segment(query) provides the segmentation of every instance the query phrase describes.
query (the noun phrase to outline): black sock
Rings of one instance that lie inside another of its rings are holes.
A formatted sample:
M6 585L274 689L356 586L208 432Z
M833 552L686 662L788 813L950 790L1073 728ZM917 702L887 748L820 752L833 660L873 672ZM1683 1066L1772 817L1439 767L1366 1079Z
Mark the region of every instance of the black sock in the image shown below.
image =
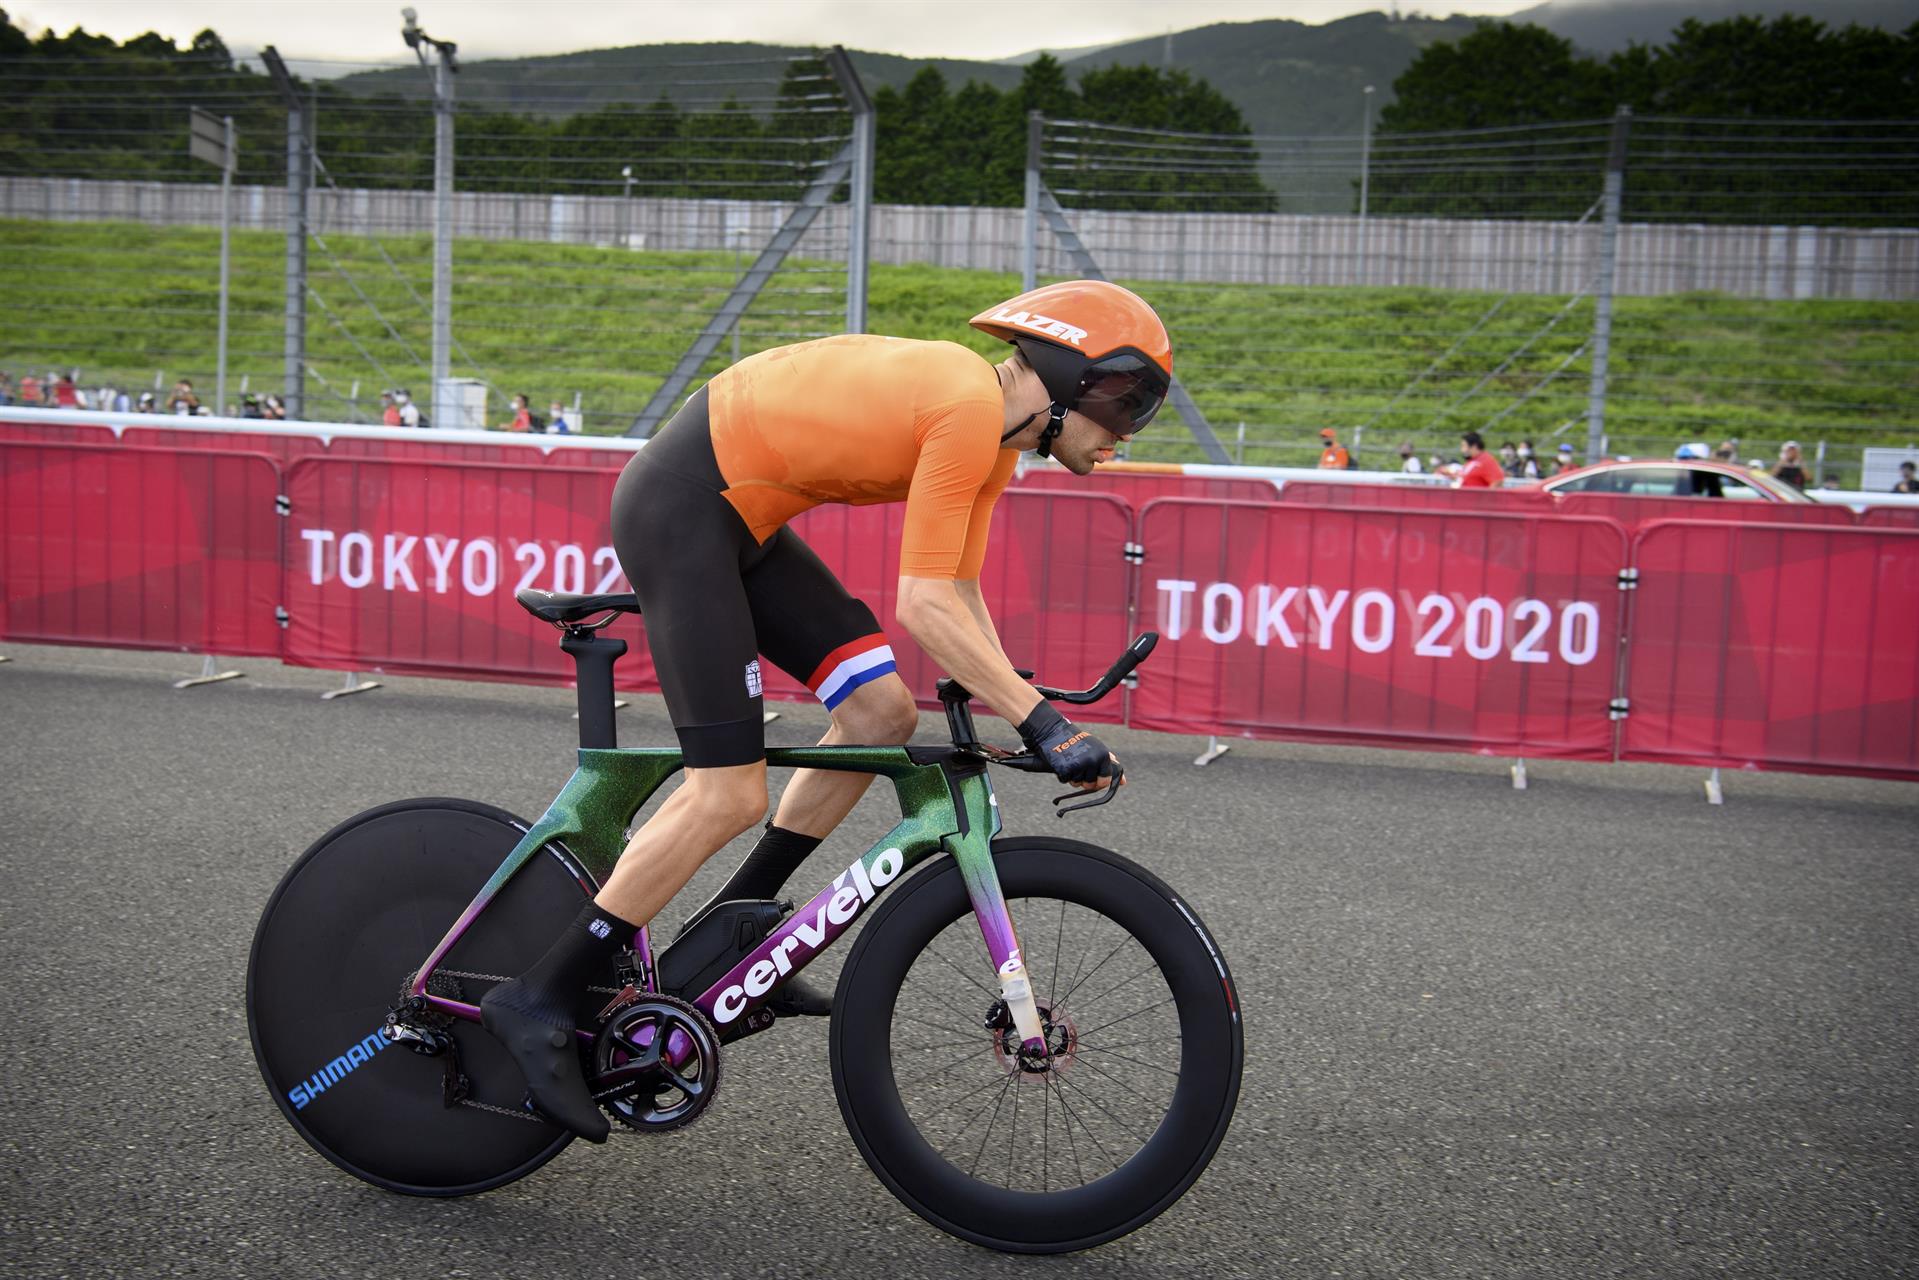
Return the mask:
M498 988L494 1000L554 1026L570 1029L575 1025L574 1008L591 978L602 972L616 954L631 945L636 927L589 901L543 956L513 982Z
M765 900L774 898L796 870L822 844L822 838L806 835L778 827L769 822L762 836L724 886L714 897L714 902L740 899Z

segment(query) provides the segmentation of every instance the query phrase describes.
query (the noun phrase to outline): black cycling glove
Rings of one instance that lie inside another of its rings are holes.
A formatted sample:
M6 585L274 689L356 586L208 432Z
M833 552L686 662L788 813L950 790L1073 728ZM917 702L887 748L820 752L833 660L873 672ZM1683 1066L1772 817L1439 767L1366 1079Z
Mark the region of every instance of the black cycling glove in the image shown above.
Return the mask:
M1043 699L1018 727L1020 738L1033 753L1048 764L1059 780L1070 783L1089 783L1115 771L1108 748L1093 734L1067 720L1048 702Z

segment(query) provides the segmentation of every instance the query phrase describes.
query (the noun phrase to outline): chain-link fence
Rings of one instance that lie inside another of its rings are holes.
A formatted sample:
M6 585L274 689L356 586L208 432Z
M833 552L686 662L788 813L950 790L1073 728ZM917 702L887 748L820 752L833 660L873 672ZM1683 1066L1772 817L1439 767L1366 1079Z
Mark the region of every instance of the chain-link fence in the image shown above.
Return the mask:
M506 81L463 99L453 78L450 326L434 333L435 84L421 63L291 64L285 84L260 69L183 55L145 62L0 65L0 106L17 125L0 136L0 263L21 301L0 314L0 367L19 373L83 365L83 385L159 392L186 376L205 392L213 370L219 175L186 154L188 106L236 120L228 405L298 387L306 416L366 422L385 412L379 392L405 386L427 405L438 336L450 377L500 426L525 394L531 415L597 431L630 430L739 354L863 324L867 257L882 274L871 327L918 337L962 337L960 320L1018 282L1096 271L1140 287L1169 318L1197 441L1172 412L1134 445L1135 458L1310 462L1329 427L1367 468L1454 454L1462 430L1556 454L1669 454L1678 443L1735 441L1738 457L1763 460L1794 438L1821 472L1853 479L1863 445L1911 443L1918 395L1919 123L1770 122L1648 118L1347 138L1200 135L1067 120L1038 122L1029 159L1034 208L878 207L866 221L872 119L858 87L824 55L685 63L591 112ZM306 235L287 234L304 199Z
M845 190L856 164L845 60L823 55L679 62L673 76L630 85L630 100L584 114L555 115L561 103L520 91L462 100L451 76L453 187L445 203L451 271L450 325L435 334L436 92L431 70L415 62L324 63L289 60L287 80L220 60L158 59L151 75L99 75L99 67L0 66L0 102L16 96L29 146L0 149L0 267L34 302L0 320L0 365L18 374L82 365L83 385L168 396L177 378L189 378L214 408L210 234L156 233L154 224L220 224L220 193L186 151L189 106L235 118L238 139L227 409L250 412L271 392L310 418L376 422L389 411L381 392L407 389L417 407L474 427L513 420L520 394L541 424L557 410L571 429L625 430L697 346L688 377L710 373L741 354L857 326L864 302ZM436 336L451 389L433 385Z
M1796 439L1820 473L1856 481L1863 446L1911 441L1919 382L1919 167L1911 159L1919 125L1700 121L1622 116L1608 121L1334 140L1183 134L1072 121L1040 121L1032 149L1036 279L1099 272L1141 284L1170 322L1183 379L1220 449L1236 461L1312 462L1329 428L1366 468L1454 456L1464 430L1527 450L1545 471L1560 454L1669 455L1679 443L1731 444L1741 460L1765 461ZM1196 456L1197 445L1171 424L1136 441L1135 458Z

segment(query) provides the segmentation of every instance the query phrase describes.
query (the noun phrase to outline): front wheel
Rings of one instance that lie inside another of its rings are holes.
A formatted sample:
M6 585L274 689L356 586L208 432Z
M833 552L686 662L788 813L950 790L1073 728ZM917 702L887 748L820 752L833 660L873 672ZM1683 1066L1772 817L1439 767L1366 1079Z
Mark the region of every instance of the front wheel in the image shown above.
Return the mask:
M1223 1139L1235 1107L1243 1061L1243 1032L1231 980L1218 949L1190 908L1152 874L1108 851L1064 839L1022 838L994 842L994 860L1048 1037L1047 1055L1026 1055L1002 1008L989 959L957 864L949 859L908 880L879 906L848 957L835 999L830 1060L837 1096L852 1137L874 1173L905 1204L934 1225L977 1244L1012 1252L1060 1252L1091 1247L1136 1229L1169 1207L1199 1177Z

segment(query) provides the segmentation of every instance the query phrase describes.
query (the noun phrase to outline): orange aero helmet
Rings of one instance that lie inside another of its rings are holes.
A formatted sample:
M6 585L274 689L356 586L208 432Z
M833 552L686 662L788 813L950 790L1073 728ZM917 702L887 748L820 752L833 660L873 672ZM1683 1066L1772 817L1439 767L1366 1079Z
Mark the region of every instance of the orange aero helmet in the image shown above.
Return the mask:
M1051 398L1048 420L1036 452L1046 458L1068 412L1077 410L1114 435L1129 435L1148 424L1169 392L1173 365L1170 338L1152 307L1127 289L1101 280L1077 280L1048 285L1020 295L973 317L970 325L1013 344L1024 354Z

